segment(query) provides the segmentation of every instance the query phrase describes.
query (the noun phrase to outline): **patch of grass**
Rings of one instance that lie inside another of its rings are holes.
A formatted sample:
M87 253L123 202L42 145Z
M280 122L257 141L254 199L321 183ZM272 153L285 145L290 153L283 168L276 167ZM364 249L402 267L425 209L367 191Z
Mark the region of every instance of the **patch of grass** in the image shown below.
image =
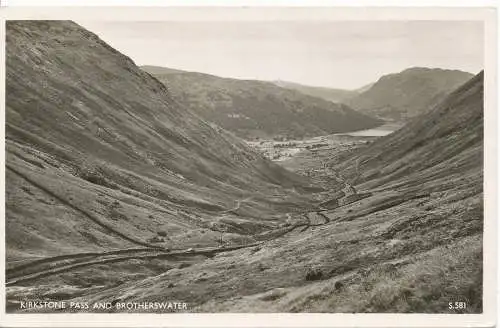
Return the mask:
M26 193L30 195L34 195L34 194L31 190L29 186L22 186L21 189L26 192Z
M279 299L285 295L286 295L286 292L278 289L279 290L274 290L270 292L265 294L264 296L260 297L261 300L266 301L273 301Z
M367 312L378 313L382 312L407 313L482 313L482 240L480 236L476 235L448 245L437 248L416 259L412 264L400 267L388 264L374 266L370 273L365 277L359 276L336 297L326 304L320 306L323 311L346 312ZM466 302L468 308L457 311L448 309L448 303L457 301Z
M306 281L313 281L320 280L324 278L323 272L320 269L316 268L312 268L307 270L305 278Z
M109 210L109 218L115 221L128 221L129 219L126 215L120 212L117 207L111 207Z
M81 166L76 169L75 175L93 184L99 185L110 188L113 188L112 184L108 182L104 175L103 170L96 164L83 163Z

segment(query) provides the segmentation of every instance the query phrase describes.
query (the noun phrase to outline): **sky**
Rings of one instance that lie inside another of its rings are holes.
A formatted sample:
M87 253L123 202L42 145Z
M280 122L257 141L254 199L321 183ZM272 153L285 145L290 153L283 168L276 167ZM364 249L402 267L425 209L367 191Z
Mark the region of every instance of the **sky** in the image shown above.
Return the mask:
M246 21L195 22L177 21L150 22L98 21L76 21L81 25L93 32L113 47L131 58L138 65L152 65L242 79L281 80L310 85L346 89L356 89L376 81L384 74L395 73L410 67L422 67L458 69L477 74L483 67L483 23L479 21L309 21L297 21L266 22Z

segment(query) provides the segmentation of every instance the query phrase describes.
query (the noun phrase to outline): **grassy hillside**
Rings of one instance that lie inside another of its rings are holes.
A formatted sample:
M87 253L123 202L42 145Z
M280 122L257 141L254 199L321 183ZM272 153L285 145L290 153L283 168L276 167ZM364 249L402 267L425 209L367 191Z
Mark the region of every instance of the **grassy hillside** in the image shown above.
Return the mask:
M194 288L195 296L187 298L193 302L195 311L264 312L355 312L480 313L482 309L482 229L483 225L482 158L483 80L480 74L450 95L430 113L420 117L399 131L377 141L363 149L342 154L318 154L309 160L326 161L333 172L329 174L346 183L345 188L338 192L336 207L305 215L312 222L324 222L254 247L216 256L213 261L198 263L182 271L172 271L156 279L127 284L127 300L160 299L166 295L163 291L170 282L176 281L176 288L167 293L180 298ZM120 289L97 293L94 299L105 300ZM449 302L465 302L466 309L449 310Z
M19 309L19 300L34 299L79 302L135 302L176 301L189 303L186 312L209 312L482 313L483 145L483 77L481 73L454 91L431 110L390 135L355 148L350 144L339 148L315 147L300 154L312 177L306 179L265 160L233 135L205 121L178 102L164 85L88 31L71 22L13 21L7 22L6 75L6 249L7 311L12 312L44 312ZM465 302L466 308L449 310L449 302ZM113 307L90 312L124 312ZM75 308L63 311L82 312Z
M258 137L263 138L274 138L279 137L292 138L298 138L365 129L380 125L381 121L355 111L343 104L337 104L293 90L281 87L269 82L223 78L201 73L181 71L158 67L144 66L143 70L151 73L165 84L176 100L186 105L200 116L221 126L244 138L251 139Z
M6 203L7 260L11 261L85 251L95 251L142 246L181 247L198 243L215 245L222 231L226 231L229 238L252 239L250 234L268 229L286 218L288 208L309 206L308 181L264 159L238 139L220 128L204 121L174 100L162 84L136 66L132 61L109 46L92 33L71 22L39 21L8 21L7 26L6 79L6 162L7 168ZM158 232L166 232L168 238L159 238Z
M401 72L387 75L382 77L368 89L358 95L347 100L346 103L355 109L365 113L386 119L399 120L403 120L417 116L430 110L434 105L438 103L451 91L455 89L472 77L472 74L457 70L433 69L416 67L407 69Z
M421 184L428 180L420 179L428 170L432 171L433 175L428 177L429 182L435 183L438 176L448 177L455 172L459 175L463 174L469 170L475 174L480 174L478 183L482 183L483 109L483 74L482 72L451 93L428 113L414 119L398 131L380 139L367 149L342 164L351 176L355 177L357 182L373 186L383 184L387 181L398 181L412 176L421 175L417 180ZM350 167L354 162L358 164ZM449 183L457 183L453 180Z

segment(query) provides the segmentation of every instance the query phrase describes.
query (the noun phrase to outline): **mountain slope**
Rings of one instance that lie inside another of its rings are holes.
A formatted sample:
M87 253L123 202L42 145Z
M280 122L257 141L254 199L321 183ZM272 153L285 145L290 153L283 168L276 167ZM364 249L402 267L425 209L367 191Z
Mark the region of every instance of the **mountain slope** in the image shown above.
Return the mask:
M449 176L453 171L464 173L469 169L473 170L477 174L482 174L483 116L483 72L482 72L451 93L428 113L416 118L399 130L378 140L367 150L352 158L343 165L351 172L348 167L354 160L358 162L357 168L361 173L357 178L358 183L363 182L368 185L383 184L387 181L397 181L432 170L434 180L438 177L438 168L441 176ZM419 183L425 182L420 175Z
M144 70L152 74L165 84L176 100L185 104L200 116L229 130L241 137L249 139L257 137L277 137L298 138L365 129L382 124L379 120L357 112L342 104L335 104L322 99L306 95L296 91L280 87L270 82L223 78L201 73L187 72L158 67L144 66Z
M340 158L332 154L324 154L338 179L347 180L344 191L353 193L353 200L335 208L308 213L307 218L321 223L253 247L215 256L212 261L202 261L181 271L174 270L156 277L128 283L120 288L100 291L91 297L96 301L104 301L113 297L138 302L164 299L165 295L189 301L194 312L269 312L416 313L482 313L482 242L483 210L482 176L483 80L482 73L451 94L431 112L421 116L398 131L354 152L349 151ZM449 310L448 302L466 302L466 309ZM167 288L174 282L175 288Z
M358 95L358 92L353 90L336 89L332 88L322 87L303 85L302 84L285 81L272 81L278 86L299 91L302 93L327 100L337 103L345 103L349 99L354 97Z
M457 70L432 69L416 67L407 69L401 72L383 76L367 90L352 98L346 101L347 104L361 112L387 119L398 120L414 117L426 112L446 96L446 94L455 89L473 76L472 74Z
M7 22L6 231L7 245L7 307L15 312L43 312L37 309L19 310L18 300L36 299L78 302L163 302L168 299L188 303L187 312L206 312L482 313L482 204L483 86L482 73L453 92L429 113L418 117L398 131L362 148L339 153L335 150L314 153L310 161L318 161L330 178L330 196L336 205L321 209L311 198L309 182L262 159L237 138L206 123L174 100L160 83L89 32L70 22L24 22ZM468 308L450 312L449 302L466 302ZM102 312L144 312L113 307ZM218 239L229 242L227 247L217 247Z
M85 251L95 251L142 246L179 248L196 243L216 245L222 231L227 232L227 238L251 240L250 234L266 230L278 224L290 209L302 207L309 203L308 182L268 161L227 132L204 121L175 101L161 83L134 65L132 61L109 46L92 33L71 22L47 21L9 21L7 25L6 68L6 152L7 174L6 203L7 261ZM168 236L161 238L156 234L162 231Z
M367 84L359 88L354 90L357 94L360 94L370 89L375 83L376 82L372 82L372 83Z

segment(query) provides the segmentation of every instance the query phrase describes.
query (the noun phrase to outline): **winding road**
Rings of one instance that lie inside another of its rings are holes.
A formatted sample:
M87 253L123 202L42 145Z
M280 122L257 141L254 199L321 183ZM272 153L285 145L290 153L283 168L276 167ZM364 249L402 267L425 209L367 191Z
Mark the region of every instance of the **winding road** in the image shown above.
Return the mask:
M227 252L245 248L249 248L261 245L268 241L279 238L300 228L300 232L304 232L310 228L324 225L330 222L328 217L320 211L306 212L300 214L306 219L306 223L299 223L286 228L277 229L269 233L269 238L250 244L239 245L223 247L210 247L195 249L190 248L172 251L155 247L122 249L118 250L103 252L86 252L63 255L34 260L27 263L6 269L6 287L13 286L33 281L50 276L68 272L73 270L101 264L122 262L135 259L173 259L179 256L194 256L203 255L208 257L212 257L218 253ZM315 215L322 218L324 222L312 223L310 215Z
M120 250L98 253L80 253L64 255L37 260L9 269L6 273L7 278L6 286L12 286L31 281L81 268L99 264L113 263L126 261L134 259L152 259L159 258L163 259L184 256L204 255L208 257L212 257L218 253L226 252L244 248L259 246L262 242L252 244L231 246L222 248L214 247L201 248L196 250L186 249L175 251L168 251L149 248L139 249Z
M178 250L170 250L138 240L119 231L108 225L99 218L69 201L62 195L47 188L37 181L32 179L13 167L7 165L8 169L57 199L66 205L78 211L95 223L112 233L143 248L131 248L100 252L88 252L69 254L33 260L16 266L9 266L6 271L6 283L7 287L35 281L39 279L95 265L122 262L135 259L173 259L180 256L194 256L203 255L211 258L216 254L261 245L265 242L279 238L300 228L301 233L311 228L329 224L331 220L323 212L328 211L323 209L301 213L295 213L306 220L285 228L278 228L253 237L259 242L249 244L221 247L211 247L195 249L189 248ZM241 200L237 200L234 208L220 212L220 214L228 213L237 211L243 202L251 200L252 196ZM343 180L345 184L345 194L344 198L357 192L354 188ZM286 217L292 218L289 212Z

